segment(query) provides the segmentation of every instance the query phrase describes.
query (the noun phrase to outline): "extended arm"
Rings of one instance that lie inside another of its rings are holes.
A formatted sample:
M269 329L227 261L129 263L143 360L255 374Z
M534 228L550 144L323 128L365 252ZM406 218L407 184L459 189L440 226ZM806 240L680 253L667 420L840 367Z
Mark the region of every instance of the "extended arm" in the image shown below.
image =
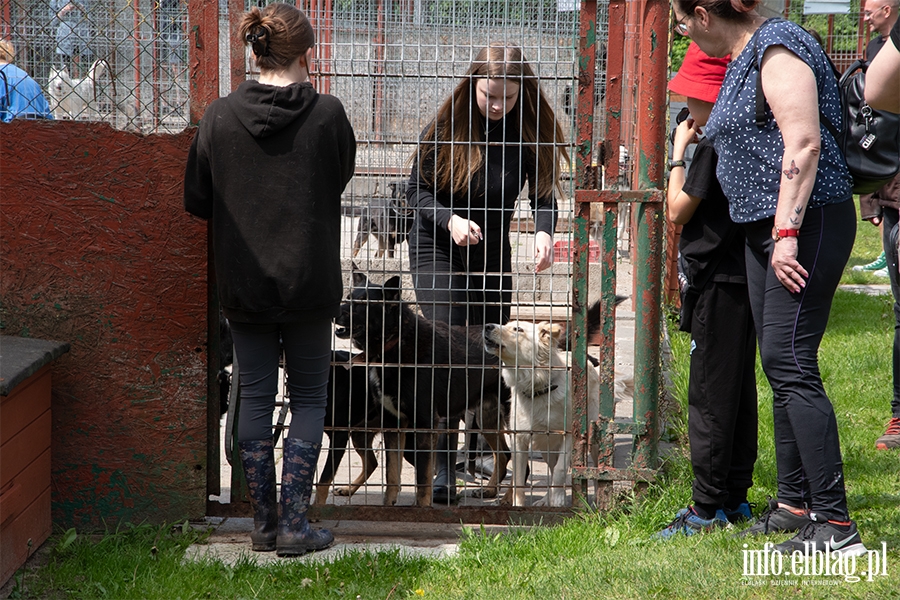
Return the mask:
M457 245L464 246L477 244L483 237L480 226L476 223L454 214L451 210L438 201L434 193L435 181L434 167L436 150L425 154L425 144L420 144L417 159L414 161L407 189L407 202L409 206L416 209L419 218L426 219L434 222L439 229L449 231L453 240Z
M762 87L783 137L784 149L780 186L775 217L775 227L779 229L800 229L815 182L821 148L817 86L815 76L810 67L797 56L782 46L772 46L766 50L761 65ZM797 293L804 285L809 272L797 261L798 241L796 237L789 237L776 242L772 257L772 265L779 280L790 292Z
M535 265L535 272L540 272L550 267L553 262L553 234L556 226L558 206L556 199L552 191L547 197L537 197L537 178L535 161L531 160L528 164L527 176L529 183L529 199L532 207L535 226L534 251Z
M683 191L686 175L684 167L675 167L670 170L667 192L667 213L669 218L674 224L683 225L689 222L702 198L690 195ZM688 145L696 142L699 127L693 118L688 118L677 126L673 143L673 161L683 161Z
M891 38L887 40L868 68L866 74L865 99L874 109L896 113L900 113L900 51Z

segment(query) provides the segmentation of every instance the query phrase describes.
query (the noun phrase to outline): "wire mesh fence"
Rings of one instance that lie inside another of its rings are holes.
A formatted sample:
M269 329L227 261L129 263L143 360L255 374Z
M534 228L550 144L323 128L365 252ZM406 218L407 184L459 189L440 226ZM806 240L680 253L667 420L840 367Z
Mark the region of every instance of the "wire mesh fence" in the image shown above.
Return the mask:
M12 0L4 3L2 34L14 46L14 63L28 74L43 91L55 119L107 121L118 128L146 132L179 131L187 126L188 89L187 68L187 0L160 0L156 1L122 0L103 1L91 0Z
M343 101L358 143L355 175L344 194L342 244L347 289L353 289L352 271L365 275L369 290L389 286L393 300L358 300L368 309L350 312L346 323L339 323L332 348L344 353L332 369L326 442L320 461L320 474L345 457L329 486L321 487L320 502L349 506L421 503L421 470L427 459L447 464L464 505L487 505L494 502L493 462L508 486L507 462L513 421L510 388L500 380L500 359L484 350L484 326L515 319L567 326L571 318L577 93L579 84L579 5L556 0L384 2L345 0L308 7L317 40L311 76L317 88ZM543 453L519 446L517 451L528 460L529 478L518 485L529 506L552 491L552 507L572 504L571 483L566 477L572 438L566 431L573 417L572 355L561 349L557 362L544 369L559 380L560 406L536 406L536 436L556 442ZM510 85L484 95L508 93L521 104L525 87L532 91L529 102L547 104L550 119L538 121L520 106L494 116L476 98L483 75L471 80L466 76L482 49L494 45L520 49L534 75L504 78ZM452 141L456 152L481 154L462 193L451 193L431 175L412 188L427 147L451 142L427 131L454 90L465 92L465 106L445 118L450 129L460 124L467 133ZM594 139L605 133L606 4L602 2L597 29L597 79L594 89ZM438 198L443 207L480 229L481 238L458 246L429 209L427 197ZM549 224L551 267L536 273L538 232ZM591 299L599 299L599 240L593 240L589 260L593 270ZM391 323L388 318L398 304L422 321ZM440 271L422 261L424 255L449 257L449 271ZM394 401L367 410L368 392ZM352 453L335 433L357 432ZM455 289L449 316L437 296ZM555 191L537 189L542 176L560 183ZM392 494L398 471L403 471L400 499ZM346 495L354 480L363 482L355 497ZM546 222L536 218L536 207L555 217ZM620 151L624 168L631 150L623 145ZM379 469L370 475L371 456L377 457ZM430 326L448 321L462 330ZM628 167L623 169L618 185L626 186ZM253 63L247 62L249 77L257 77ZM559 137L541 135L558 127ZM562 150L572 161L557 160ZM442 282L444 276L466 282Z

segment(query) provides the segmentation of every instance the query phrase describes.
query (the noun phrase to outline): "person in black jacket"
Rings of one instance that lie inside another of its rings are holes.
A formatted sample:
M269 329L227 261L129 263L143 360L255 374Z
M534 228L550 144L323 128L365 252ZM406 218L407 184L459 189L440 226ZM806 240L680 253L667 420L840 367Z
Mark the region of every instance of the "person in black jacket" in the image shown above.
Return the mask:
M727 527L729 523L752 518L747 496L758 451L757 392L755 374L756 342L746 279L743 230L730 219L728 202L716 177L717 154L707 138L699 139L688 174L684 159L687 146L696 142L713 106L726 71L728 59L708 57L693 41L677 74L669 83L669 90L686 96L690 117L679 124L674 134L668 191L668 216L674 223L683 225L679 247L688 285L682 297L681 329L691 333L690 369L688 394L690 455L694 477L691 506L679 510L672 522L657 535L662 538Z
M876 448L881 450L900 449L900 279L897 241L900 230L900 173L894 179L872 194L859 196L861 218L880 228L883 250L879 258L883 258L883 267L873 271L874 275L889 277L893 297L894 327L894 338L892 352L892 382L891 415L884 433L875 442ZM866 5L865 18L871 30L880 34L869 42L866 49L866 60L871 64L881 52L890 53L892 49L889 43L892 29L897 30L898 19L898 0L870 0Z
M559 169L562 160L568 161L563 131L538 84L538 80L519 47L505 44L493 44L480 50L468 71L439 109L436 118L424 130L414 157L407 193L408 205L417 209L409 240L410 262L418 304L425 317L458 326L508 322L510 314L512 261L509 231L517 199L527 181L535 223L534 252L536 273L551 266L553 258L553 237L556 221L555 189L560 190ZM455 476L451 476L455 462L455 442L439 436L434 501L451 503L455 498Z
M272 4L262 9L253 8L241 18L240 36L251 47L260 72L259 81L244 81L235 92L212 103L204 115L189 154L185 178L185 210L211 222L217 285L223 311L231 325L237 359L240 365L241 405L238 426L238 444L254 513L253 550L276 551L279 556L298 555L330 546L334 538L328 530L312 531L306 517L323 431L331 353L332 319L339 314L343 286L340 261L340 196L354 173L356 146L354 133L339 99L318 93L307 80L315 35L305 14L289 4ZM292 420L284 444L280 518L277 514L272 418L277 390L279 359L284 351Z

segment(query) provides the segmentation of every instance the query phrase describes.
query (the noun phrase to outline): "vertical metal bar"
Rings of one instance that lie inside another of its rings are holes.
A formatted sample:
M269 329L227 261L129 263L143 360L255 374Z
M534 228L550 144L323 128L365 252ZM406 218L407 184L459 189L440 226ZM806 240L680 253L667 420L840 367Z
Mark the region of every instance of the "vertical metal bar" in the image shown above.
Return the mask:
M209 104L219 96L218 57L219 6L217 0L201 0L188 3L189 43L189 78L190 84L189 121L190 125L197 125ZM219 494L219 471L220 451L218 442L219 430L219 409L211 410L211 406L218 406L218 387L216 379L218 368L219 345L218 297L216 292L211 229L207 227L207 299L208 303L207 320L208 345L207 350L207 489L209 495Z
M608 11L606 109L606 137L603 142L603 150L605 182L604 187L616 186L620 175L620 160L623 68L625 28L625 2L615 2L609 4ZM603 229L601 285L603 306L600 347L601 367L601 381L611 382L609 386L601 386L600 415L611 420L614 416L613 388L615 356L615 317L614 308L616 287L618 205L614 203L604 203L602 207L603 215ZM610 449L608 466L612 467L612 449Z
M633 465L638 468L655 468L657 459L658 405L660 369L659 358L662 245L664 230L664 221L661 202L642 202L635 206L637 229L637 250L634 265L634 278L637 288L635 307L635 419L646 423L645 433L635 438L633 458ZM664 184L662 167L667 150L665 143L665 129L667 116L666 87L669 4L660 0L645 0L641 8L641 22L638 101L639 111L637 137L639 141L637 179L640 189L663 189Z
M573 251L573 281L572 298L575 339L573 361L573 418L578 424L575 435L572 465L576 469L587 465L589 447L588 420L596 417L587 413L588 402L587 375L585 368L587 357L587 337L588 271L590 203L584 202L575 204ZM597 5L596 0L582 0L579 21L578 90L576 120L576 189L597 189L596 168L592 165L597 25L596 19ZM583 478L573 478L573 504L578 504L577 496L585 497L587 493L587 481Z
M316 34L316 51L317 59L314 71L316 89L321 93L330 93L331 85L331 65L333 49L333 31L334 27L333 16L333 5L331 0L309 0L309 10L307 10L307 16ZM298 0L298 6L302 3Z
M372 126L373 130L373 140L381 140L384 136L383 112L385 80L384 76L385 70L385 25L384 4L383 0L378 0L376 31L373 41L375 56L373 85L374 89Z
M227 0L228 21L230 26L230 55L229 59L230 63L230 91L234 91L246 78L247 73L246 56L246 48L245 41L241 39L238 30L244 11L245 5L243 0Z
M864 56L864 50L868 40L868 28L865 21L863 13L865 9L865 0L861 0L858 18L858 22L857 49L856 58ZM848 64L844 66L850 66Z
M134 59L133 58L134 80L135 86L133 91L135 106L135 115L142 115L141 98L141 83L142 85L141 64L140 31L142 19L140 12L140 4L139 0L133 0L133 30L132 34Z
M603 427L614 419L615 325L614 301L616 288L618 206L616 203L604 203L602 207L603 217L602 236L601 299L603 303L600 348L600 381L609 383L601 386L599 427ZM625 1L609 3L607 18L607 36L605 137L599 154L603 161L604 188L617 187L620 173L619 150L621 142L622 94L624 52L625 46ZM600 435L590 437L598 443L598 468L614 469L615 440L614 435L605 435L601 429ZM611 502L613 481L598 479L596 503L598 507L608 507Z
M150 25L151 29L150 52L151 65L150 69L151 79L151 107L153 122L153 130L158 132L161 122L162 104L160 90L160 80L161 70L159 61L160 55L160 46L159 42L160 28L160 24L159 5L157 0L154 0L150 10Z

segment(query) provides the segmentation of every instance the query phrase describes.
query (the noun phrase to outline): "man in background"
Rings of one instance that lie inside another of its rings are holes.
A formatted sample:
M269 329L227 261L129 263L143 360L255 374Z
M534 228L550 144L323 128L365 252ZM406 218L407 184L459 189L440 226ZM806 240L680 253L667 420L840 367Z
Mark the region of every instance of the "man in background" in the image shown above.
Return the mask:
M894 299L895 331L893 349L893 397L891 403L892 415L884 434L876 440L876 448L885 450L900 448L900 280L898 269L898 209L900 209L900 174L874 194L860 196L860 214L861 218L881 227L883 248L884 264L872 273L890 278L891 288ZM867 0L863 14L871 32L879 34L869 42L866 51L866 60L870 63L884 46L898 18L898 6L900 0Z

